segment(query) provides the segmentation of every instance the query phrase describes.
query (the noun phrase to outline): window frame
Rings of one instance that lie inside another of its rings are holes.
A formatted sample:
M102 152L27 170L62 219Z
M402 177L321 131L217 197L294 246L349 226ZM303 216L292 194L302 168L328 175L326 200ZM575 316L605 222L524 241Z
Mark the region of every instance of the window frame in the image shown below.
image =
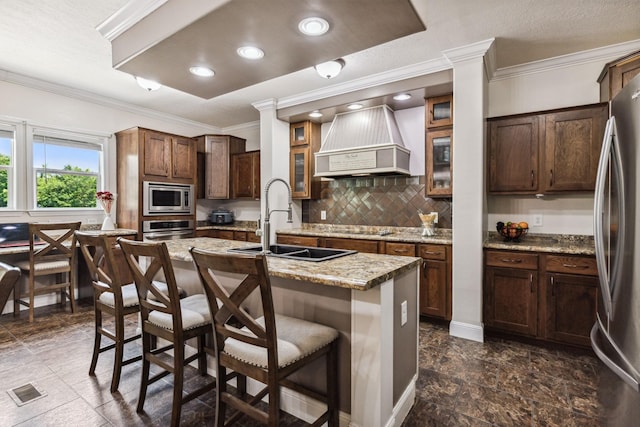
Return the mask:
M20 135L18 123L11 122L4 120L0 120L0 131L11 132L13 133L13 138L10 149L11 151L10 155L11 161L10 165L0 165L0 170L7 170L7 184L8 194L6 207L0 207L0 212L12 211L16 210L17 191L16 186L17 178L16 180L17 146L17 141Z

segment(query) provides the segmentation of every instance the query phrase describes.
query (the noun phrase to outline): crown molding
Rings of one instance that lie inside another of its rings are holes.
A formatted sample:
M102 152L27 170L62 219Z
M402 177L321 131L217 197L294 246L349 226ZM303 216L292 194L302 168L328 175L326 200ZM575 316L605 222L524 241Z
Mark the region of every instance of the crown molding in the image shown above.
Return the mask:
M270 98L265 100L255 102L251 104L256 109L261 112L264 111L271 109L275 110L277 106L277 100L274 98Z
M635 51L640 50L640 39L583 51L568 54L518 65L497 69L493 75L492 81L508 79L531 74L540 73L562 68L593 62L603 62L605 63Z
M473 59L483 58L492 47L495 41L495 38L485 40L476 42L471 44L441 51L445 58L453 64L457 62L465 61Z
M4 70L0 70L0 80L34 89L43 91L112 108L152 118L171 122L182 125L199 127L204 128L213 133L220 133L220 128L215 126L187 119L181 117L134 105L103 96L90 92L22 75Z
M277 108L281 109L340 95L377 86L417 77L450 69L452 65L442 57L434 60L425 61L356 79L346 82L299 94L278 99Z
M221 131L222 134L229 134L235 131L248 129L249 128L256 127L260 127L260 122L259 120L257 121L249 122L241 124L234 125L222 128Z
M147 16L166 3L169 0L136 0L127 2L124 6L104 21L96 26L97 31L110 42Z

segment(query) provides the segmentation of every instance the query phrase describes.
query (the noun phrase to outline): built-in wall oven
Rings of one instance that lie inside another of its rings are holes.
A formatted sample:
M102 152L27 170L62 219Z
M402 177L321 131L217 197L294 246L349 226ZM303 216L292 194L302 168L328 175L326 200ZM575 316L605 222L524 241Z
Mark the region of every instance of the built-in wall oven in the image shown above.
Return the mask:
M189 184L182 184L162 183L145 181L143 184L143 215L147 216L154 215L193 215L194 211L194 186Z
M194 237L194 220L149 220L147 221L143 221L143 240L149 241L166 240L176 240L178 239Z

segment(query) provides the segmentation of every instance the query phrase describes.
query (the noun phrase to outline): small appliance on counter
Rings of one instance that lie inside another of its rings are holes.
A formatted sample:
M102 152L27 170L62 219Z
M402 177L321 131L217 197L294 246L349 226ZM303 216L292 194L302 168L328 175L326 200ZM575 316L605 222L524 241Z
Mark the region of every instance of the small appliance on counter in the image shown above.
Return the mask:
M209 217L209 222L213 224L232 224L234 221L233 212L226 209L218 209L212 211Z

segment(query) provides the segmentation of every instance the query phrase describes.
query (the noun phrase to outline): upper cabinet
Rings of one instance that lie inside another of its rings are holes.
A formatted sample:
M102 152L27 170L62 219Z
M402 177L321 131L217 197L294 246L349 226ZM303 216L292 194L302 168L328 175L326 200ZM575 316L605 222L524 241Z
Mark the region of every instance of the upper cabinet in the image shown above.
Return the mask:
M204 174L200 173L201 179L204 179L204 194L200 194L208 199L230 199L233 193L232 186L233 179L232 172L232 155L245 152L246 140L241 138L229 135L206 135L198 137L198 144L204 147Z
M488 119L488 192L495 194L545 194L567 192L593 191L604 130L607 118L607 104L599 104L589 106L507 117Z
M599 77L598 81L600 84L600 101L608 101L614 98L630 80L640 73L640 51L638 51L617 59L605 65Z
M320 193L320 178L314 176L315 172L315 160L313 154L319 150L321 141L321 137L320 124L309 121L290 124L290 183L293 199L315 199L319 197Z
M232 157L232 172L233 176L232 183L232 192L233 198L247 198L260 199L260 151L251 151L246 153L234 154Z
M196 168L196 146L195 141L189 138L173 135L145 129L138 129L142 138L143 144L141 148L143 153L143 160L142 169L145 180L151 180L156 179L161 181L168 180L179 182L184 182L193 183L195 178Z
M425 170L426 174L425 193L427 197L451 197L453 192L452 185L452 169L453 163L452 159L453 139L453 94L436 97L426 99L425 118L426 133L425 160Z

